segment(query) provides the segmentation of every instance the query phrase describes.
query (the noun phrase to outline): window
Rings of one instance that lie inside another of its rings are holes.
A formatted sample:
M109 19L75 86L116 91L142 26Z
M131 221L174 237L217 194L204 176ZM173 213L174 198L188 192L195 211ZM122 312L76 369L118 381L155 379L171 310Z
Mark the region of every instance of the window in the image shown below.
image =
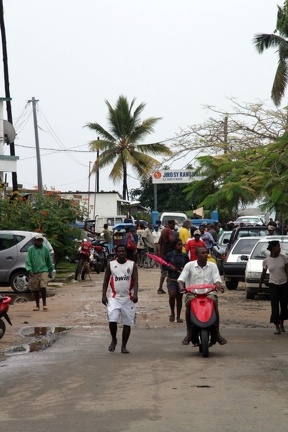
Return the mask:
M25 236L18 235L14 235L11 233L6 234L0 234L0 250L5 250L9 249L14 246L18 243L22 241L25 237Z

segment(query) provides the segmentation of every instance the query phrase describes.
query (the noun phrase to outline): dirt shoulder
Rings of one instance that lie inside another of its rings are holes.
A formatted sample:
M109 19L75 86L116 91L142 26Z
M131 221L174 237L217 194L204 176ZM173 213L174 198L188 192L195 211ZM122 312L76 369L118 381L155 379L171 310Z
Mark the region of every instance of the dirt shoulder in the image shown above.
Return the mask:
M49 286L48 290L49 296L47 302L49 310L33 312L34 301L21 302L21 298L10 306L9 313L13 326L6 325L6 333L0 341L0 357L8 349L28 342L21 333L26 327L39 327L48 326L77 328L77 331L89 332L89 330L99 326L107 326L106 317L106 308L101 304L103 274L92 273L90 280L73 283L68 283L62 286ZM240 284L236 291L230 291L226 290L224 294L219 294L219 304L223 333L225 337L225 327L240 328L273 327L269 324L270 314L270 303L267 297L262 296L252 300L245 300L244 286ZM146 328L152 328L178 326L183 329L183 336L185 332L185 324L170 323L168 319L170 312L168 302L168 294L158 295L157 291L160 274L160 269L145 269L139 268L139 301L137 305L137 327ZM1 288L0 293L8 293L13 291ZM184 314L182 310L182 317L184 320Z

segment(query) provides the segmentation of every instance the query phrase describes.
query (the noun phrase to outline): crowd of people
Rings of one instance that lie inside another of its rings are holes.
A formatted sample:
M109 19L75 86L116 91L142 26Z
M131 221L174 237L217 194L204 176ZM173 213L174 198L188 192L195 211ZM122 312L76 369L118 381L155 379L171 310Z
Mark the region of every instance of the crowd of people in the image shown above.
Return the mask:
M176 220L169 220L167 226L163 227L160 220L156 222L154 230L151 223L145 228L143 223L129 227L116 248L116 258L107 267L103 284L102 302L107 308L107 315L111 337L111 342L108 348L109 352L114 352L117 344L117 324L121 315L123 324L121 352L128 353L127 344L136 311L135 304L138 300L138 269L139 257L145 248L157 256L162 260L158 294L167 294L163 287L166 279L170 310L169 321L173 322L182 323L181 314L185 289L185 284L207 283L214 284L223 291L220 274L217 266L211 259L210 252L213 245L217 240L221 229L221 225L200 226L199 230L195 227L191 227L191 221L186 219L179 231L175 228ZM190 315L189 315L191 296L187 294L185 300L186 335L182 341L182 345L187 345L191 342L190 327ZM220 333L219 325L220 321L217 296L211 295L215 308L217 320L217 342L223 346L227 341ZM110 298L107 297L107 291L110 284Z
M121 352L125 354L129 353L127 345L132 327L135 323L136 309L135 305L138 301L138 268L139 258L143 250L147 250L159 257L162 263L159 284L157 294L167 294L163 287L165 279L169 298L170 322L183 323L181 316L185 286L200 284L214 284L219 290L224 291L218 268L210 255L211 250L223 230L220 224L214 224L200 225L199 229L190 225L191 221L186 219L179 231L175 228L176 224L175 220L170 220L164 228L159 220L153 229L152 224L148 223L146 229L143 223L129 228L116 248L116 258L107 265L103 283L102 302L107 308L107 315L111 337L111 342L108 348L109 352L114 352L117 344L117 327L120 317L123 323ZM259 286L261 290L267 271L270 275L269 284L271 303L271 317L270 322L275 324L275 334L279 335L285 331L284 320L288 319L287 303L288 299L288 258L282 254L279 241L272 239L268 243L269 256L263 260L263 269ZM34 311L40 311L40 297L43 304L43 310L48 310L46 302L46 290L48 278L52 276L53 266L48 249L43 243L44 238L42 234L36 234L35 239L35 244L29 248L26 263L26 269L29 274L29 287L33 291L36 305ZM186 335L182 341L182 345L188 345L191 341L190 326L190 310L191 294L186 294L185 305ZM220 319L217 296L211 295L215 309L217 321L217 341L221 346L228 342L220 333ZM274 233L277 227L271 218L267 229ZM107 296L107 290L110 285L110 297Z

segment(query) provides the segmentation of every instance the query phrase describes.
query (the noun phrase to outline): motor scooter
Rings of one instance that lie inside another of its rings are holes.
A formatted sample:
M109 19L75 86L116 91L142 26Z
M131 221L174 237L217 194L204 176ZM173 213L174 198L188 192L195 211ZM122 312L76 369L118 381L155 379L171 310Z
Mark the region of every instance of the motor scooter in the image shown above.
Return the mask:
M5 318L8 323L12 326L11 320L10 319L8 315L9 306L11 303L11 297L5 296L0 296L0 340L4 335L6 330L6 326L4 320L1 318Z
M191 336L192 345L199 347L199 352L203 354L203 357L209 357L209 347L217 343L217 320L214 303L212 298L208 297L209 293L217 291L216 285L211 284L199 284L186 287L186 292L194 294L195 297L191 299L190 308Z
M109 260L109 249L107 245L105 240L99 239L101 240L93 240L92 243L93 246L97 256L97 260L100 264L101 265L96 267L100 267L100 271L105 271L107 264ZM98 274L98 272L96 269L95 272L96 270Z

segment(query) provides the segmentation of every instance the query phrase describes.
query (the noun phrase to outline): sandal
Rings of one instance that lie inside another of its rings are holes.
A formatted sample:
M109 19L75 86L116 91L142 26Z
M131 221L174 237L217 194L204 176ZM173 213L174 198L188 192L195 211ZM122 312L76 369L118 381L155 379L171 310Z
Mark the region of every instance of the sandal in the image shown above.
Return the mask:
M117 339L114 341L112 340L108 348L109 353L110 352L114 352L117 344Z
M177 323L183 323L183 320L179 318L177 319Z
M157 293L160 294L166 294L166 290L165 292L162 288L161 290L158 289Z
M174 322L175 320L175 315L170 315L169 318L169 322Z
M186 335L185 337L182 341L182 345L189 345L190 341L190 340Z
M220 336L218 338L217 336L217 341L220 345L224 345L227 344L227 341L224 337Z

